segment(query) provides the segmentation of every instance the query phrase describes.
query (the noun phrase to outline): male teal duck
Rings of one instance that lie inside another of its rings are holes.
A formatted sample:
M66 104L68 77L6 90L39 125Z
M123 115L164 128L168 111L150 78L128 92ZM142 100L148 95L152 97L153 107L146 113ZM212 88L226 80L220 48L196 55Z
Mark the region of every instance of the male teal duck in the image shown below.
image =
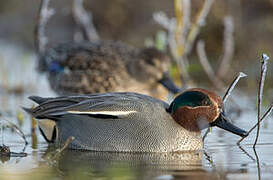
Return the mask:
M165 54L153 48L145 48L141 50L132 47L123 43L115 41L100 41L98 42L64 43L51 48L39 57L39 70L42 72L47 72L49 76L49 81L52 88L58 95L67 95L84 94L108 92L136 92L157 97L161 99L167 98L168 90L176 94L179 90L168 75L168 70L170 63L169 57Z
M196 88L187 90L176 97L170 105L158 99L148 96L136 93L128 92L103 93L99 94L71 96L52 98L43 98L35 96L29 98L40 105L32 109L24 109L41 122L45 121L49 119L56 122L56 127L52 127L51 131L41 130L49 141L63 143L72 135L75 139L69 144L69 148L99 151L132 152L172 152L190 150L200 150L203 146L202 139L200 133L201 130L210 126L217 126L240 136L246 136L247 132L231 124L225 117L223 104L221 98L213 92L203 89Z

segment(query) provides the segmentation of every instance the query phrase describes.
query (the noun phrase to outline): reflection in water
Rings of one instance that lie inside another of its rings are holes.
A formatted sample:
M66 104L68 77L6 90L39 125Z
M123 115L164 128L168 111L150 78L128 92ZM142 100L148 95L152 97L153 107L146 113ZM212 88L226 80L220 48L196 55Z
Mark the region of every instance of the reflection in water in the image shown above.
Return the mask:
M215 175L203 169L202 164L203 153L199 151L197 152L171 153L125 153L103 152L78 151L72 150L65 150L62 155L56 163L57 169L61 172L63 176L70 176L76 173L83 174L87 177L108 177L136 179L145 179L159 177L164 178L167 174L173 178L183 177L189 179L201 177L206 177L210 178ZM50 151L45 154L51 153Z

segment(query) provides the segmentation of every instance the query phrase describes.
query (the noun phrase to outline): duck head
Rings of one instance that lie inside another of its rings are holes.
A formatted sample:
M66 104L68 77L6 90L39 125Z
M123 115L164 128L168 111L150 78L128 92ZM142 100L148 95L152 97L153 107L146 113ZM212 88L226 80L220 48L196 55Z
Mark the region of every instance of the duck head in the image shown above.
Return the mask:
M180 90L171 79L168 71L170 64L170 58L164 53L154 48L143 48L138 54L138 55L134 62L133 60L129 67L131 72L129 72L134 74L138 81L143 82L147 82L151 84L161 83L167 90L175 94L179 92Z
M224 112L224 108L222 100L218 95L213 92L203 89L198 88L194 88L186 91L176 97L170 106L169 111L174 119L182 126L189 131L200 132L200 130L204 129L208 127L216 126L223 129L235 134L243 137L247 136L247 132L235 126L228 121L226 117Z

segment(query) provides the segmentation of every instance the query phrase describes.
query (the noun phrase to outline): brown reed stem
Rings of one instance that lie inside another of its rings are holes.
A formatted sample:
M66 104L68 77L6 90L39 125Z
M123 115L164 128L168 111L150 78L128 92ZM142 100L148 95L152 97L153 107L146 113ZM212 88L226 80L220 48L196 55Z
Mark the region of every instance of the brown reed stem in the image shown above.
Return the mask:
M254 148L255 148L259 137L260 127L260 120L261 108L262 102L263 90L265 78L266 77L267 65L269 58L266 54L263 54L262 57L261 67L261 71L259 83L258 94L258 105L257 122L258 122L257 127L257 131L255 141L253 147Z
M74 136L69 136L71 137L68 137L66 141L65 142L65 143L62 148L56 150L56 154L54 155L53 159L56 159L68 146L75 138Z
M258 180L261 180L261 171L259 158L257 153L255 147L253 149L255 157L256 157L257 166L257 170Z
M22 136L23 141L24 140L26 146L28 143L29 142L27 142L25 134L23 132L17 125L10 121L6 119L2 119L1 122L2 120L2 124L4 120L6 122L7 122L9 127L15 129L15 131L21 138ZM1 129L3 128L3 124L2 125ZM2 132L3 134L3 130L0 131L2 131L1 134Z
M247 134L249 134L245 137L242 137L237 143L238 145L252 132L263 120L267 118L270 113L271 113L273 109L273 105L270 105L272 106L268 108L268 109L259 121L260 122L258 122L249 130Z
M248 76L244 73L242 72L239 72L239 73L236 77L232 82L228 88L225 94L222 99L223 101L224 104L230 95L232 91L238 82L241 78L247 77Z
M185 53L188 54L191 52L192 48L198 34L199 34L201 26L204 26L209 12L214 1L215 0L204 0L202 6L197 14L195 18L195 20L189 31L186 42L185 49Z

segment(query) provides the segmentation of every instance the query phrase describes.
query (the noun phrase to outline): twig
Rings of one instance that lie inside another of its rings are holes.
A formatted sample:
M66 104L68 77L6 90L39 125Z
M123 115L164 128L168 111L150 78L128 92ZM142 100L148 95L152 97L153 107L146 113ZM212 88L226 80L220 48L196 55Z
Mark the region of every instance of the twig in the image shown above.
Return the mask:
M188 54L191 52L192 48L196 38L199 33L200 29L201 26L205 25L206 19L207 16L209 12L214 1L215 0L205 0L196 17L194 23L190 29L190 30L187 37L187 41L185 47L185 53Z
M247 75L245 73L241 72L239 72L239 73L235 79L233 80L231 84L228 88L225 94L222 99L223 101L224 104L230 95L232 91L240 79L241 78L247 77Z
M10 157L26 157L28 154L24 152L16 153L18 152L10 152Z
M224 85L222 81L218 78L217 77L214 72L213 69L210 64L207 57L205 50L205 45L203 41L201 40L199 40L197 44L197 51L200 62L208 76L210 80L214 85L216 88L221 90L222 89Z
M260 128L260 117L262 101L263 90L265 78L267 69L267 65L269 58L266 54L263 54L262 56L261 69L261 73L259 82L258 97L258 108L257 119L258 123L256 137L253 147L254 149L256 145L258 140Z
M259 121L260 122L258 122L249 130L247 134L249 134L245 137L242 137L237 143L238 145L252 132L259 124L261 122L268 117L268 115L272 112L273 108L273 106L272 104L270 108L268 108L268 109L263 116Z
M180 72L180 76L181 82L183 85L187 84L191 81L190 76L187 69L188 67L188 59L186 54L185 53L185 48L187 36L187 34L185 31L185 27L187 22L183 21L186 19L190 19L190 17L184 17L190 15L189 12L182 12L183 6L185 3L187 7L190 7L190 1L186 0L174 0L174 4L176 19L175 28L173 32L172 37L173 38L170 42L170 45L171 51L175 61L179 68Z
M76 137L71 136L69 137L68 137L65 143L62 148L56 150L56 154L54 155L53 159L56 159L59 155L60 154L65 150L68 146L75 138Z
M211 127L208 127L205 133L202 138L203 143L208 134L211 130Z
M0 147L0 157L26 157L27 155L27 153L23 152L18 153L16 152L12 152L10 151L10 147L3 145L1 146Z
M186 42L186 40L187 32L190 26L190 16L191 4L190 0L174 0L175 4L176 25L175 30L175 40L177 48L176 48L178 52L177 52L180 57L184 52L184 46Z
M190 24L190 18L191 0L174 0L175 14L176 18L169 19L164 13L160 12L153 15L155 21L161 25L168 30L168 43L170 50L171 54L179 69L180 73L180 78L182 83L184 87L188 84L194 84L188 72L188 56L192 49L193 45L200 30L200 27L204 25L207 16L210 10L214 0L205 0L195 18L193 25Z
M25 143L26 146L28 143L26 139L26 136L25 135L20 129L17 125L8 120L4 119L2 119L2 123L4 121L8 123L10 128L14 128L16 133L20 135L20 137L22 137Z
M258 174L257 172L258 176L258 180L262 179L261 178L260 165L259 158L255 148L254 146L253 149L256 159L257 165L257 170Z
M172 32L175 28L176 21L175 18L168 18L165 12L160 11L158 12L153 13L153 18L155 22L156 22L168 31L169 34L171 30Z
M99 40L99 36L96 30L92 20L92 16L91 12L87 13L83 7L83 0L74 0L73 5L72 11L74 20L81 29L84 35L84 36L88 41L95 42Z
M32 144L32 148L35 149L37 148L37 142L38 140L36 131L37 123L37 121L33 118L35 117L31 117L31 134Z
M248 76L242 72L241 71L233 81L227 90L225 94L222 99L224 104L225 102L230 95L232 91L240 79L240 78ZM208 128L205 133L203 137L202 138L203 142L207 136L207 135L210 131L210 129Z
M208 159L209 165L210 163L212 167L215 167L212 157L208 155L206 151L204 150L203 152L206 158L207 161Z
M1 144L4 145L4 139L3 126L4 126L3 119L1 121Z
M47 23L50 18L54 13L54 11L52 8L48 8L48 7L50 0L41 0L39 11L39 14L38 21L35 28L35 46L36 50L39 54L43 54L48 41L46 36L45 35L45 27Z
M223 48L224 50L222 58L221 63L218 70L216 74L217 74L218 77L224 78L224 77L229 69L230 65L230 61L232 60L234 53L234 37L233 35L234 31L234 27L233 20L231 16L228 16L224 18L224 33Z
M182 39L181 41L185 43L186 41L186 37L188 33L189 29L191 25L191 18L190 20L191 14L191 0L183 0L182 4L183 12L183 19L182 34Z
M238 145L239 149L245 154L253 161L255 162L257 160L251 156L241 145Z

